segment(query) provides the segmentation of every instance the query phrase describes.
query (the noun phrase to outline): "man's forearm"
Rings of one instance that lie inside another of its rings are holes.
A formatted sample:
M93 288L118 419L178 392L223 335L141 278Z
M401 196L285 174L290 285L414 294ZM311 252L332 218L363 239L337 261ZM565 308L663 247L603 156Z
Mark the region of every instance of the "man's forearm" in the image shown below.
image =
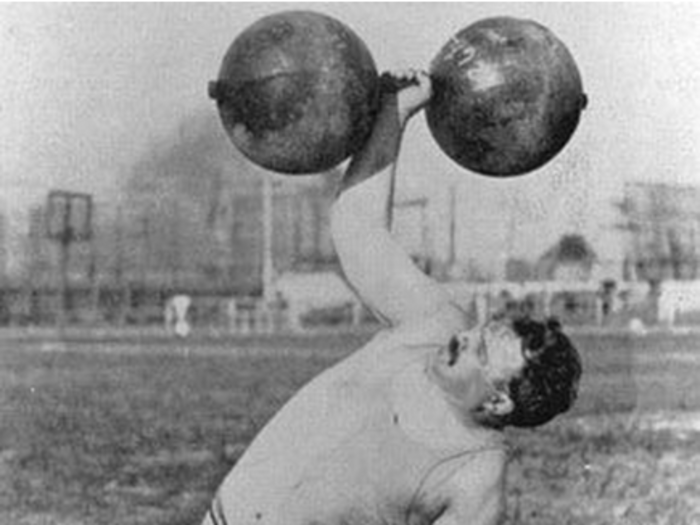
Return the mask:
M341 182L339 190L340 193L373 176L395 163L399 152L403 127L403 123L399 117L397 95L394 93L382 95L382 103L371 135L361 151L354 156Z
M331 212L331 231L336 250L346 277L365 304L381 317L393 325L425 318L438 310L445 302L444 293L413 262L402 246L392 237L390 231L395 169L405 124L416 111L423 106L429 95L429 86L410 80L415 86L396 93L384 93L381 108L375 122L372 134L362 150L355 155L341 184L339 194Z

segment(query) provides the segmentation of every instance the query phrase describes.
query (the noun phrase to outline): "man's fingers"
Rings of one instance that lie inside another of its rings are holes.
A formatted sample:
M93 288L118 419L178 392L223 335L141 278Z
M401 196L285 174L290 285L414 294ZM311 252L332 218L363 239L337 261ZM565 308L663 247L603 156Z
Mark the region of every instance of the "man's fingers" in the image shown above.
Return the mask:
M380 87L383 92L388 93L396 93L412 85L420 85L416 78L408 76L398 75L388 72L384 72L380 78Z
M424 71L411 69L409 70L388 71L383 73L380 78L380 86L383 92L395 93L411 86L425 86L426 82L430 83L429 75Z

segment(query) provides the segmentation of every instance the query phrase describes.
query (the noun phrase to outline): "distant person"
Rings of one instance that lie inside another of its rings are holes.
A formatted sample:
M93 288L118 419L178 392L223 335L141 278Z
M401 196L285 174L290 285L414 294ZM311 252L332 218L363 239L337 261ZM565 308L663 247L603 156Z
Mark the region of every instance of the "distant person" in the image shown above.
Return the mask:
M467 329L467 315L437 284L418 269L389 232L395 166L404 126L430 97L431 84L426 74L408 73L397 77L416 82L410 87L385 92L371 138L350 163L332 211L332 236L347 278L359 296L388 326L365 346L311 381L264 427L223 482L204 521L204 525L428 525L491 525L498 522L504 510L504 483L507 454L501 430L508 426L537 427L570 408L576 397L581 365L576 351L555 321L540 323L524 317L507 316Z
M192 302L190 297L185 294L177 294L172 297L166 302L165 311L165 325L167 333L176 335L178 337L185 338L190 334L191 328L188 317L188 313Z

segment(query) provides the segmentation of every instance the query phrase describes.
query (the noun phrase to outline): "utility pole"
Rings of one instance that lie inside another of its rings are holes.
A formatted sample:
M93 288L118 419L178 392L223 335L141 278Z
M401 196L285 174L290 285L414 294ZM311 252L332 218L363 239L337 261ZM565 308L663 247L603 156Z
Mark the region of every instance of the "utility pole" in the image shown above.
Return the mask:
M140 280L145 290L146 283L150 269L151 259L151 249L150 226L150 217L148 211L145 211L141 219L142 253L140 267Z
M449 188L449 240L448 267L451 273L453 271L456 263L456 199L457 185L452 183Z
M92 318L94 322L98 321L100 318L99 314L100 304L100 285L98 271L98 251L95 236L92 236L89 241L90 256L89 267L89 277L91 300Z
M125 284L124 275L125 272L123 238L123 209L120 203L117 208L116 225L116 233L115 244L116 258L114 270L115 278L115 285L119 292L119 302L118 323L120 326L125 324L130 303L130 295L128 286Z
M262 225L263 229L262 264L262 276L263 298L268 305L274 302L276 294L275 289L275 273L273 255L274 211L274 182L269 174L263 175L262 196Z
M70 247L71 242L70 238L70 234L66 234L57 239L59 247L59 294L58 325L61 336L63 336L67 322L67 313L69 308L68 291L68 274Z

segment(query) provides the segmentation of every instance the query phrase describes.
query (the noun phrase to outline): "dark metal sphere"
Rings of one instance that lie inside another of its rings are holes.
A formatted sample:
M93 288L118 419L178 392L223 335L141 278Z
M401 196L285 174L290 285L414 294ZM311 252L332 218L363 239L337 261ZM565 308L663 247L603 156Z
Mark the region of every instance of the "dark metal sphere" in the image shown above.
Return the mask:
M371 130L378 97L378 77L374 61L365 45L353 31L333 18L313 12L291 11L264 17L248 28L234 40L224 58L217 81L210 84L210 96L216 100L223 125L233 143L253 162L268 169L289 174L306 174L326 171L348 158L364 143Z
M458 32L440 51L430 67L434 94L426 110L428 124L435 139L446 154L463 167L484 175L504 177L524 174L541 166L554 157L567 143L578 125L580 114L586 103L579 71L569 51L548 29L532 21L502 17L482 20Z

